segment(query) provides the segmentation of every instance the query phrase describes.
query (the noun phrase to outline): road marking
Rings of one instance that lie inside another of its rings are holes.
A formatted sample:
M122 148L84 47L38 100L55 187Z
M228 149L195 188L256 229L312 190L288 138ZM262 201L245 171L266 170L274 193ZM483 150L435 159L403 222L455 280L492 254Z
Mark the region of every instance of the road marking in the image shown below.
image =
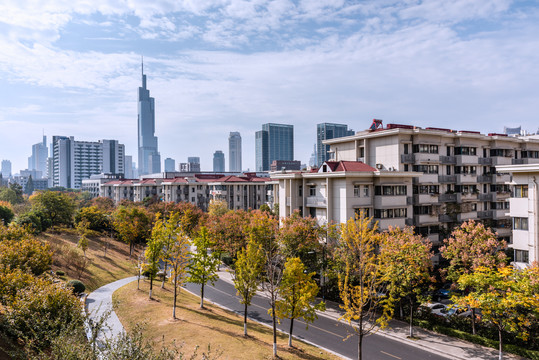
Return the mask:
M379 351L382 353L389 356L397 359L401 359L400 357L393 355L383 351Z

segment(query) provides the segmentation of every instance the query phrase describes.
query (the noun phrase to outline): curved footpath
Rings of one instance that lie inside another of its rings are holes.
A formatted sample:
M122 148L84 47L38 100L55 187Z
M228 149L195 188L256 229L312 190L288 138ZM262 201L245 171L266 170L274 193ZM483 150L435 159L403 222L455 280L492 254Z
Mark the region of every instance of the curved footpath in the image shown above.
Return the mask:
M439 334L416 327L414 328L416 335L421 339L417 340L411 340L406 337L408 324L398 321L392 321L389 329L379 331L378 334L420 349L431 352L438 355L446 356L451 359L472 360L483 360L494 359L498 357L497 350L470 343L444 335ZM112 309L112 295L114 291L127 284L136 280L136 276L113 282L102 287L93 292L87 297L86 304L88 310L93 318L97 318L107 311L111 311L110 315L107 321L104 334L101 334L100 339L113 337L124 331L123 327L116 314ZM341 315L341 311L337 304L329 302L325 312L318 312L319 316L327 317L337 320ZM232 283L231 273L225 271L220 271L219 274L220 279L226 282ZM514 355L505 353L504 359L523 359ZM218 307L222 305L213 301ZM257 321L257 319L249 319L252 321ZM264 296L263 292L258 294Z

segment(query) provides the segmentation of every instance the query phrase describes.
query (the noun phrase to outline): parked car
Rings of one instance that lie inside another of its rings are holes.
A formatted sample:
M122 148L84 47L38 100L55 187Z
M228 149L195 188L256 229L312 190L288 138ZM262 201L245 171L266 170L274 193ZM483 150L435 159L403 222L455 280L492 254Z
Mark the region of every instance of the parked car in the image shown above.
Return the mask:
M446 309L446 305L436 302L434 303L430 303L422 304L420 307L420 311L427 313L427 312L436 315L440 313L441 311Z

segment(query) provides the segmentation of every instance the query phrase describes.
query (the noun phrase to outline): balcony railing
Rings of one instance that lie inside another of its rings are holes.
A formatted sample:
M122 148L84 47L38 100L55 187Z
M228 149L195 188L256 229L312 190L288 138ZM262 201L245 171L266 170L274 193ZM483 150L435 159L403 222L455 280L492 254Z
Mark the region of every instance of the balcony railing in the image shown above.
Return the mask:
M311 196L313 197L307 197L306 200L306 206L313 207L325 207L327 202L325 198L321 197Z
M493 212L491 211L478 211L477 214L478 219L481 219L492 218L493 214Z
M440 156L440 162L443 164L456 164L456 157L454 156Z
M440 202L456 202L457 198L457 194L440 194L439 199Z
M409 205L413 205L413 197L411 196L407 196L406 200L406 204Z
M456 216L445 214L441 214L443 215L439 215L439 221L447 223L448 222L452 222L456 221Z
M492 165L492 159L490 158L485 158L483 157L478 159L478 163L481 165Z
M477 176L477 182L480 183L488 183L492 182L492 176L490 175L481 175Z
M485 194L479 194L478 196L478 200L481 201L493 201L493 198L492 194L488 193L483 193Z
M413 226L414 224L414 220L411 218L406 218L405 221L405 225L408 226Z
M441 175L438 177L439 183L456 183L456 176L454 175Z
M527 163L526 159L512 159L512 164L516 165L525 164Z
M414 155L412 154L402 154L401 157L401 162L404 163L413 163L414 161Z

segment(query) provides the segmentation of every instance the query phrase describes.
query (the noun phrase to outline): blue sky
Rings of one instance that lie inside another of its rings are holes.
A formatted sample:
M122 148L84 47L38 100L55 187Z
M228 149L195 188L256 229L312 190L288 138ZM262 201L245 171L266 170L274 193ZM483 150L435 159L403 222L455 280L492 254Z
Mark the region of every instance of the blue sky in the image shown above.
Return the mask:
M72 135L81 140L118 139L135 160L137 152L137 89L140 84L140 56L144 55L148 86L156 101L156 133L162 158L171 157L180 162L191 156L200 156L203 170L211 169L213 151L224 150L228 165L228 132L239 131L243 139L243 163L245 168L254 169L254 132L267 122L288 123L295 125L295 157L305 163L312 152L317 122L345 123L356 131L368 128L374 117L386 122L500 133L504 126L520 126L535 133L539 126L539 5L537 1L477 0L173 0L55 1L3 0L0 5L0 159L12 160L14 172L26 168L32 144L40 141L43 129L46 135Z

